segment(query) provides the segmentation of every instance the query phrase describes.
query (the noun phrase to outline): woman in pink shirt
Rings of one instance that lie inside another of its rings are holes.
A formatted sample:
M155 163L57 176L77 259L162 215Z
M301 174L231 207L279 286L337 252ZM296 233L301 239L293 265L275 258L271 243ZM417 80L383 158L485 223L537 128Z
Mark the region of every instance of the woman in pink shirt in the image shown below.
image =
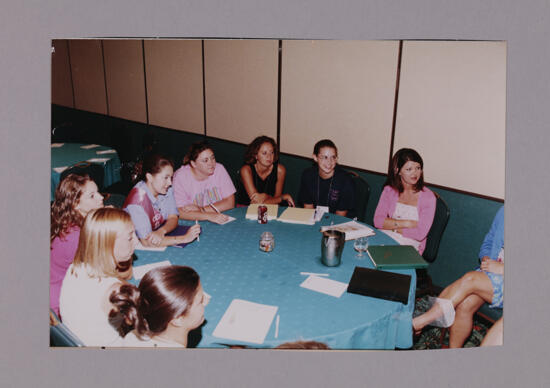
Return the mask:
M221 224L227 221L228 217L220 212L234 208L235 204L235 187L224 166L216 161L213 150L207 142L199 142L193 144L184 159L183 164L175 173L173 179L174 195L180 218L188 220L206 220L216 223Z
M412 245L421 255L425 248L427 236L433 222L436 205L436 198L433 192L424 186L423 173L423 161L419 154L413 149L403 148L396 152L390 163L386 182L374 215L374 226L390 236L402 245Z
M63 279L68 268L73 260L78 244L80 229L86 215L92 210L103 207L103 196L99 193L96 183L87 175L69 174L61 181L56 189L54 200L51 207L51 224L50 241L51 245L50 262L50 306L59 316L59 295Z

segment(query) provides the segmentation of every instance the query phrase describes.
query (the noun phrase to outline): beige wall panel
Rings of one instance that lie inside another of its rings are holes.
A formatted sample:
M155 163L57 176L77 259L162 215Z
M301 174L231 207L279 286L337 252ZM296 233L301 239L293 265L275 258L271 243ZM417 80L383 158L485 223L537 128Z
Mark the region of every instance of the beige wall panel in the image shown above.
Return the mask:
M100 40L70 40L69 44L75 101L75 108L102 114L107 114L107 107L102 52Z
M105 67L105 72L107 92L107 100L109 108L109 115L143 123L147 123L147 118L145 94L145 82L143 60L142 40L103 40Z
M278 79L278 40L211 40L205 42L205 60L207 135L247 144L259 135L265 135L276 138L277 134L277 101Z
M339 150L339 163L378 172L386 172L390 146L399 43L395 41L284 41L282 54L281 151L311 157L315 142L324 138L330 138L335 142Z
M68 49L68 40L52 40L52 46L55 50L52 54L52 74L51 78L52 82L52 88L51 93L52 103L73 108L73 96Z
M202 46L200 40L144 40L148 106L149 110L149 122L154 125L196 133L204 134L204 126L202 72Z
M403 42L401 77L394 147L394 152L403 146L418 149L424 160L426 181L432 183L479 194L504 199L505 158L505 138L506 44L502 42Z

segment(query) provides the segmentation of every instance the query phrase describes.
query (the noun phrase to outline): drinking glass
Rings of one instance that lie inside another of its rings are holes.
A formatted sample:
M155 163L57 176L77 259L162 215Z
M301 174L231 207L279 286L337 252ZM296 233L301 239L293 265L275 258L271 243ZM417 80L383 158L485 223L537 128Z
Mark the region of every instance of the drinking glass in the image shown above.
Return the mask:
M366 251L368 247L368 242L367 237L360 237L354 240L354 248L358 253L354 256L360 259L364 258L363 252L367 252Z

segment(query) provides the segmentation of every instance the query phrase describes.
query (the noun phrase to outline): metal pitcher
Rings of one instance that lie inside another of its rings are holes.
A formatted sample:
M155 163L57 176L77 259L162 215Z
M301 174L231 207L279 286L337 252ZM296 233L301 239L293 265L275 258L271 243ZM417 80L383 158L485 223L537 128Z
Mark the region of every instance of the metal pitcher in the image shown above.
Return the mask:
M340 265L341 261L341 255L344 247L345 239L345 233L335 230L328 230L322 232L323 236L321 242L321 262L327 266L332 267Z

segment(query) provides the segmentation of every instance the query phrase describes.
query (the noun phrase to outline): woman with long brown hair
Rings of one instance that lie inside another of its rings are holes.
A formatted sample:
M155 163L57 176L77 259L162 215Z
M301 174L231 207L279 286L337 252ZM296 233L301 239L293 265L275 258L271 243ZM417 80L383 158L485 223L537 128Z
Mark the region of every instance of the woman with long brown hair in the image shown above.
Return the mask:
M87 175L70 174L61 181L56 189L54 200L51 206L50 255L50 307L59 315L59 295L62 282L68 267L72 262L77 249L80 230L85 216L92 210L103 207L103 197L98 191L97 184Z
M194 225L190 227L178 226L178 212L175 201L172 187L173 165L171 160L159 154L149 154L144 158L140 174L140 180L129 193L123 205L123 209L129 213L135 226L137 236L144 246L160 246L179 245L184 246L194 240L200 233L200 225Z
M156 268L146 273L140 282L138 287L128 284L121 286L119 290L112 293L110 297L110 301L113 307L109 315L110 322L124 339L121 344L125 346L170 347L187 347L188 333L202 324L204 320L204 307L208 304L209 298L203 291L198 274L191 267L175 265Z

